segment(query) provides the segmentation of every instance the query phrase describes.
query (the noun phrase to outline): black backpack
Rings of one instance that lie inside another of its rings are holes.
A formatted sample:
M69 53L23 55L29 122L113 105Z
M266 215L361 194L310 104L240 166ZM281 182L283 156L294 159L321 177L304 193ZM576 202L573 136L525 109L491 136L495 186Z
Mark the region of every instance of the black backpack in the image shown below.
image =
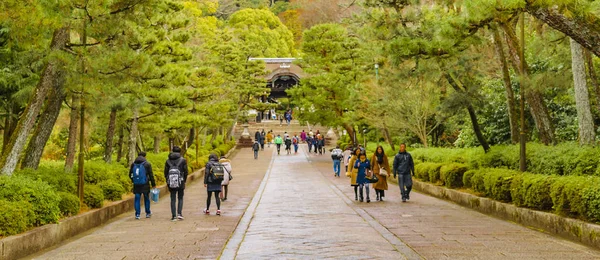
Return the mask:
M211 167L208 178L208 182L212 183L216 182L220 182L224 180L224 175L226 170L224 165L219 163L214 163Z

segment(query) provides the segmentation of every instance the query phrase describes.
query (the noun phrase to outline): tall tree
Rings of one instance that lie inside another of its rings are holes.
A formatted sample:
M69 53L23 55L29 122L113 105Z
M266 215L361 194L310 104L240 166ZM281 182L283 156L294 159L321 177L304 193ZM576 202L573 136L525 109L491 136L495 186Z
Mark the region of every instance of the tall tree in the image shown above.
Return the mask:
M575 98L577 110L577 114L579 129L579 143L582 145L591 145L595 144L595 133L589 98L585 65L583 49L579 43L578 43L572 39L570 39L572 59L572 68L575 91Z

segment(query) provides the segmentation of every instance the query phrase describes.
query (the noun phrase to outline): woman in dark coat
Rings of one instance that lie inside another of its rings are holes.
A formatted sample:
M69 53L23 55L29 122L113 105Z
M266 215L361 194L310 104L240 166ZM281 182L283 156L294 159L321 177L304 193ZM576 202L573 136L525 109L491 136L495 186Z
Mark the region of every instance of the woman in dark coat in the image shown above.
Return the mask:
M211 173L211 170L214 165L219 163L219 160L216 154L212 153L209 156L209 160L205 166L204 185L207 189L207 196L206 207L203 211L206 215L210 214L209 210L211 201L212 194L214 193L215 199L217 206L217 210L216 214L221 215L219 194L222 190L222 182L221 180L210 182L208 177Z

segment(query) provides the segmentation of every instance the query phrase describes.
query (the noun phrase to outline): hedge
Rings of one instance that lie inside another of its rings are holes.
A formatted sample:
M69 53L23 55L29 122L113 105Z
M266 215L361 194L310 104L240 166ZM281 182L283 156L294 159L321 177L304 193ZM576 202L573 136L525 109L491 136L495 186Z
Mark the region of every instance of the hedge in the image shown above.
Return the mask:
M30 227L32 222L35 221L31 218L34 216L33 211L31 204L25 201L11 201L0 199L0 220L0 236L8 236L20 233L26 231Z
M465 171L462 175L462 181L458 183L458 177L451 172L459 172L467 168L464 164L451 163L447 164L431 163L416 164L416 175L422 180L427 181L426 177L434 175L429 172L438 170L445 177L444 182L446 186L451 181L455 181L451 185L455 188L465 187L469 188L483 196L504 202L511 203L517 206L547 211L552 211L557 214L594 222L600 222L600 177L594 176L567 176L532 174L506 169L485 168ZM432 182L442 184L438 179Z
M122 195L126 193L125 189L123 187L118 181L112 180L106 180L108 181L101 182L98 186L102 189L103 193L105 199L113 201L117 201L122 199Z
M76 215L79 213L80 209L80 202L79 197L75 195L70 193L62 192L57 193L60 197L59 207L61 212L63 216L71 216Z
M60 197L52 187L46 183L40 180L34 180L24 176L0 176L0 199L14 202L23 201L30 203L33 207L32 224L37 226L55 222L61 217L59 206Z
M103 191L99 186L95 185L86 185L84 189L84 204L91 208L100 208L103 206L104 200L104 195Z
M463 175L468 169L467 165L459 163L451 163L442 166L439 170L440 172L440 180L446 187L451 188L458 188L463 186Z

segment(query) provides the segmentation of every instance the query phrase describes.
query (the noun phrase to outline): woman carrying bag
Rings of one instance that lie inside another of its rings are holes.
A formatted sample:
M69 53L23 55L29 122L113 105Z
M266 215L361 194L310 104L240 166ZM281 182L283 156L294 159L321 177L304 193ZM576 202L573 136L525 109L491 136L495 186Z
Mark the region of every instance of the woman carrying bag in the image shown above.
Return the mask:
M388 178L390 171L391 173L388 159L385 155L383 147L379 145L376 150L375 154L372 156L371 163L372 172L378 177L378 181L372 185L375 190L378 201L383 201L383 197L385 196L384 190L388 190L387 176Z
M363 193L363 189L366 188L366 202L369 203L370 201L370 188L369 188L372 176L371 170L371 165L365 153L360 153L359 158L354 164L354 168L358 169L358 172L356 181L359 186L360 194L360 202L364 201Z
M347 177L350 177L351 186L354 188L355 198L355 200L358 200L358 185L356 180L357 180L358 169L354 168L355 163L358 159L358 155L360 154L360 149L356 148L358 149L353 150L352 155L352 156L349 161L349 165L348 170L346 174Z

